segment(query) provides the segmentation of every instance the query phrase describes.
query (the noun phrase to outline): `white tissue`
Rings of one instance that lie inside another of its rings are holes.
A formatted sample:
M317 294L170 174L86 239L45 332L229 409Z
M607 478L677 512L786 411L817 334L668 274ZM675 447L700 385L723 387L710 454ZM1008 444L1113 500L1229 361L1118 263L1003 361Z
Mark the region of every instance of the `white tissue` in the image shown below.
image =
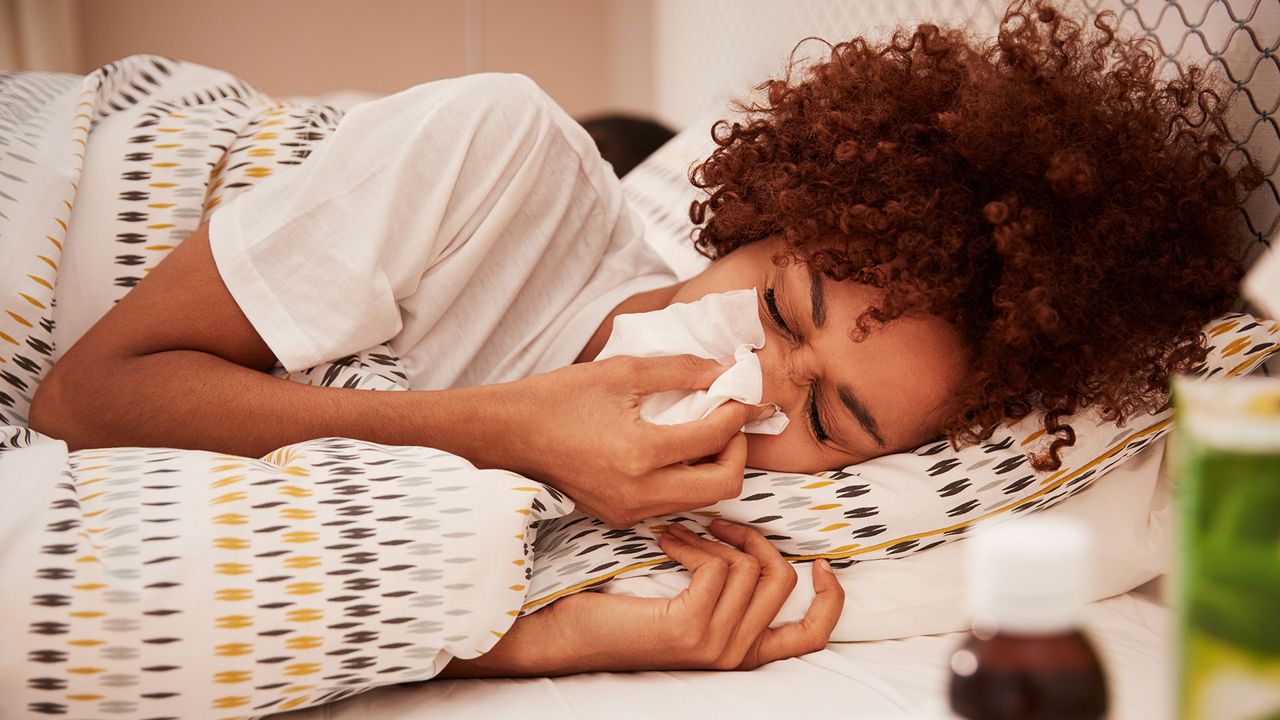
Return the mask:
M640 413L644 420L657 424L674 424L701 419L730 399L749 405L760 405L762 397L762 369L754 350L764 347L765 338L758 311L757 290L751 289L708 295L693 303L678 303L653 312L621 315L615 317L611 336L596 360L623 355L645 357L691 354L732 365L719 376L707 390L674 390L650 395L641 400ZM788 418L777 408L772 416L744 425L743 432L772 435L780 434L788 425Z

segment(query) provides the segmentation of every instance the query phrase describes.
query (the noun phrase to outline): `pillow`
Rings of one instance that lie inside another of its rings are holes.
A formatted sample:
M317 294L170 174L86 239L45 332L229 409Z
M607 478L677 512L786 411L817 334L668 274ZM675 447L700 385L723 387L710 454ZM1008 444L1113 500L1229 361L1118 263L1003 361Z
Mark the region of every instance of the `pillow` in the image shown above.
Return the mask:
M1093 540L1092 559L1093 578L1090 601L1125 593L1166 572L1173 549L1173 521L1172 485L1165 459L1166 438L1161 438L1113 471L1090 491L1070 498L1044 512L1073 519L1088 527ZM830 640L846 642L893 639L966 630L970 624L965 599L966 582L962 544L950 543L931 551L900 559L863 562L835 570L846 592L843 612ZM645 597L673 597L688 585L689 573L675 572L620 579L603 587L606 593ZM775 620L775 624L800 620L814 597L809 564L798 564L798 584Z
M872 640L960 630L966 626L959 547L944 542L963 536L973 525L1064 502L1050 511L1079 519L1091 528L1095 541L1095 600L1125 592L1163 573L1169 553L1171 513L1170 489L1163 462L1169 412L1135 418L1127 429L1084 416L1076 417L1077 445L1062 452L1063 468L1040 474L1025 468L1024 449L1040 434L1037 415L1005 428L985 444L955 452L942 442L815 476L749 471L742 496L694 513L651 520L628 530L616 530L580 513L543 521L539 528L526 613L568 593L620 581L605 591L637 596L671 596L687 585L687 576L658 549L655 539L672 519L702 525L715 516L755 525L795 562L826 556L846 583L846 609L832 639L841 641ZM1242 374L1260 366L1265 358L1280 351L1280 323L1262 323L1245 314L1232 314L1207 327L1211 349L1201 372L1206 376ZM275 372L294 381L334 387L386 390L404 389L403 372L390 348L383 346L300 373ZM778 620L799 619L812 597L806 565L798 567L803 578ZM1079 494L1107 472L1115 473L1093 493Z
M681 281L699 273L710 262L694 249L690 240L692 225L688 212L691 203L700 197L701 192L689 181L689 172L694 163L708 156L715 147L709 130L715 121L725 116L722 111L704 117L676 135L625 176L621 182L626 199L643 222L646 240L654 250L672 269Z
M826 558L836 567L847 567L857 561L907 557L963 536L978 523L997 522L1019 513L1043 510L1085 490L1097 480L1164 436L1171 427L1170 411L1132 418L1126 427L1118 427L1086 411L1071 419L1078 438L1074 446L1061 451L1061 469L1041 473L1029 468L1027 453L1043 435L1039 412L998 429L986 442L956 451L944 440L833 471L809 475L751 470L747 474L742 495L693 513L652 519L627 530L617 530L578 512L542 523L535 548L535 566L524 611L530 612L565 594L618 579L680 568L658 549L655 539L672 520L702 525L717 517L755 526L794 562ZM1258 321L1246 313L1232 313L1206 326L1210 352L1198 373L1205 377L1242 375L1253 370L1280 349L1280 322ZM1146 513L1151 505L1142 501L1135 507L1101 505L1099 523L1119 522L1108 513Z
M1039 413L1001 429L985 443L956 452L944 441L815 476L749 471L742 496L695 513L652 520L629 530L616 530L579 513L543 522L539 532L526 613L560 596L617 579L648 576L678 569L656 546L655 538L672 518L703 525L715 516L755 525L796 562L825 556L839 569L857 561L905 558L961 536L978 522L997 521L1015 513L1042 510L1078 493L1161 439L1169 427L1168 413L1136 418L1124 429L1083 413L1073 420L1078 443L1062 453L1062 469L1040 474L1028 468L1026 453L1042 436ZM956 552L949 550L906 563L865 563L847 573L860 590L850 593L850 611L836 636L841 639L867 639L960 629L964 624ZM1155 470L1160 464L1159 449L1125 473L1101 496L1073 504L1069 511L1088 520L1106 553L1098 597L1126 591L1161 572L1165 535L1148 535L1143 526L1152 521ZM1277 350L1280 323L1262 323L1245 314L1232 314L1205 328L1212 349L1202 371L1207 375L1248 373ZM394 389L404 379L389 348L382 347L296 375L291 379L334 386ZM670 231L688 222L639 208L655 244L661 230L670 241L663 256L695 273L699 258ZM690 185L669 164L687 133L658 152L660 172L644 164L637 170L650 203L658 203L658 178L682 192ZM908 611L904 598L917 600Z
M1073 420L1077 444L1062 453L1063 466L1053 473L1037 473L1028 467L1025 452L1042 436L1040 413L1000 429L986 443L954 453L944 441L817 476L749 472L742 497L678 519L702 524L717 516L755 525L795 561L826 557L838 568L859 560L899 558L944 544L978 522L998 520L1013 513L1042 510L1085 489L1097 479L1160 440L1169 428L1168 413L1134 419L1126 429L1083 413ZM539 536L539 554L526 612L570 591L675 567L655 546L653 536L664 531L666 519L653 520L629 531L615 531L579 514L550 522ZM643 221L649 243L682 279L695 274L708 262L690 247L690 223L684 211L700 192L688 182L688 169L714 147L707 128L723 114L719 112L691 125L624 178L624 193ZM1231 314L1205 328L1212 350L1203 370L1206 375L1249 373L1276 352L1280 323L1262 323L1245 314ZM1114 544L1099 591L1124 592L1158 572L1157 549L1136 529L1130 536L1132 553ZM1140 493L1077 505L1098 529L1134 528L1152 511L1151 496ZM859 583L872 579L867 576L903 578L900 597L923 597L940 576L932 571L955 559L952 552L927 565L919 576L904 567L861 570ZM891 621L881 627L844 628L847 639L920 633L920 623L894 630ZM957 577L950 590L934 594L939 609L954 602ZM934 624L939 628L957 625L955 615ZM560 561L573 552L581 557L575 564ZM558 574L565 572L576 575L574 584Z
M1170 482L1165 463L1164 436L1145 443L1127 462L1114 464L1107 481L1080 495L1081 482L1062 503L1045 511L1074 518L1088 526L1094 539L1093 566L1095 572L1092 599L1100 599L1126 592L1165 572L1171 551L1173 513ZM848 563L858 557L856 548L834 563L846 589L845 609L832 641L878 640L956 631L966 628L962 547L950 542L929 553L886 555L869 562ZM606 582L604 592L644 597L672 597L688 585L688 573L676 572L650 538L660 527L647 524L631 531L609 529L579 514L576 520L544 520L535 547L534 583L525 606L528 611L545 604L545 599ZM387 390L404 389L403 372L390 348L383 346L300 373L276 370L277 375L299 382L334 387ZM1239 315L1210 326L1214 349L1205 374L1238 373L1258 366L1280 333L1280 324L1263 325ZM797 564L800 581L775 622L799 620L812 599L810 564ZM1156 436L1167 431L1167 420L1148 418ZM986 469L1005 463L1020 451L1007 449L998 462L987 462ZM725 516L738 520L750 519L732 509L742 501L732 501ZM767 473L752 473L749 497ZM718 510L684 517L698 524ZM910 496L902 496L900 510L909 510ZM812 479L812 485L837 474L825 473ZM879 477L866 471L864 462L861 476L873 481ZM619 557L630 557L632 564L617 564Z

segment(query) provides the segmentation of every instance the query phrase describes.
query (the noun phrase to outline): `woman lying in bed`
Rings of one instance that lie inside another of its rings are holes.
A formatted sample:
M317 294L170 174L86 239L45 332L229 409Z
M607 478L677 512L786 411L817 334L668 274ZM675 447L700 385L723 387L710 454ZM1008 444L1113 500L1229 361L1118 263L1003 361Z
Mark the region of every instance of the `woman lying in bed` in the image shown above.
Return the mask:
M584 133L527 78L486 75L424 85L356 109L309 160L222 207L66 353L41 386L29 414L33 429L65 439L72 448L144 445L207 449L252 456L308 438L336 436L444 449L484 466L514 469L564 490L585 510L619 526L735 496L746 467L812 472L908 449L941 434L960 444L978 442L1005 420L1045 406L1052 445L1036 464L1048 469L1074 437L1064 418L1089 406L1117 420L1164 403L1164 378L1199 361L1202 323L1230 306L1241 268L1228 212L1260 173L1224 164L1223 109L1198 70L1157 82L1151 49L1115 38L1106 20L1089 32L1038 1L1013 7L996 42L979 48L961 34L923 25L877 47L855 38L797 78L769 82L746 120L714 127L718 149L692 175L710 195L691 209L697 247L714 261L702 274L679 283L648 248L613 176ZM493 652L449 669L454 674L549 674L591 669L752 666L822 647L840 612L842 591L831 573L814 573L818 597L804 623L767 630L796 576L764 538L745 526L713 524L721 545L675 530L661 547L695 573L689 590L669 602L578 593L517 622ZM616 317L745 287L759 290L765 406L724 405L700 421L661 427L639 420L638 399L657 391L707 387L722 369L713 361L683 357L595 362ZM388 341L407 369L414 392L335 391L278 380L265 372L277 363L296 371ZM745 437L741 426L770 412L772 403L793 420L781 435Z

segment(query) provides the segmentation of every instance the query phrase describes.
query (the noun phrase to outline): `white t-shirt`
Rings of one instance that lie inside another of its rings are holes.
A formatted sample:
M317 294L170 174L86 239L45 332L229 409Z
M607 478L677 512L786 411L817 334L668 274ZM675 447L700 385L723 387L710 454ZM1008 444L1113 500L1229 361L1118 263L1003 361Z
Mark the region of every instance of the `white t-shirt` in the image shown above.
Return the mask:
M676 278L643 239L643 224L623 200L620 184L586 132L528 78L517 75L483 74L425 84L352 109L329 140L298 167L267 180L211 215L209 237L218 271L239 306L285 368L294 372L387 342L402 359L413 389L436 389L503 382L570 364L609 312L632 294L674 282Z

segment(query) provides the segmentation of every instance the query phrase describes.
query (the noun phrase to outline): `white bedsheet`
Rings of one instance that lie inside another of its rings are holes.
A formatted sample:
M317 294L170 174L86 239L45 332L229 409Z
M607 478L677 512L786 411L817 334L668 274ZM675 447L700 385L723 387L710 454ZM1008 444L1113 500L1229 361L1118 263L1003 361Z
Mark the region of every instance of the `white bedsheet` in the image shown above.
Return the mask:
M734 718L738 720L807 717L886 718L943 718L946 692L946 661L962 636L955 634L863 643L834 643L818 653L772 664L749 673L683 672L599 673L551 679L431 681L414 686L387 688L337 703L283 716L282 720L416 720L435 718L489 720L501 718ZM1131 593L1092 604L1086 623L1108 669L1113 720L1149 720L1171 716L1170 613L1145 595Z

